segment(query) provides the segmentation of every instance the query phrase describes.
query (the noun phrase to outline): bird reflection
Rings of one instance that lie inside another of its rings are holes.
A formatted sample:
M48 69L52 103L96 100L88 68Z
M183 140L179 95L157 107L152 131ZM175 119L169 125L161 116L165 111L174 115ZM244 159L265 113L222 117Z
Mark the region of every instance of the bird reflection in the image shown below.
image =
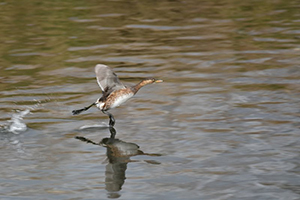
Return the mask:
M111 134L109 138L104 138L98 143L84 137L77 136L76 139L95 145L104 146L107 150L106 152L108 163L106 166L105 177L105 181L106 189L108 192L108 198L116 198L120 197L119 191L121 190L126 178L126 174L125 173L127 169L127 164L130 162L137 162L137 160L129 159L133 156L139 155L156 156L161 156L161 154L155 154L145 153L139 149L138 145L134 143L122 141L122 140L115 138L116 134L116 130L112 127L109 128ZM159 162L151 160L143 160L146 162L152 164L160 164Z

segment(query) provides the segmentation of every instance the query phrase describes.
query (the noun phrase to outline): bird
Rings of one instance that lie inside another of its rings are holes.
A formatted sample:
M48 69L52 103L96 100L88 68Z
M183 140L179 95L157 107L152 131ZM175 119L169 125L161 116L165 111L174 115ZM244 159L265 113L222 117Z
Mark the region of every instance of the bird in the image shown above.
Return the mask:
M73 115L77 115L82 112L87 110L93 106L95 106L101 110L105 114L109 116L109 126L112 127L115 125L115 118L108 110L112 109L119 106L124 103L129 99L133 97L143 86L154 83L159 83L164 81L153 78L147 78L142 80L137 84L133 86L127 86L121 83L118 77L114 71L108 66L103 64L98 64L95 66L95 70L97 82L102 92L102 96L95 101L95 102L88 106L81 109L75 110L72 111Z

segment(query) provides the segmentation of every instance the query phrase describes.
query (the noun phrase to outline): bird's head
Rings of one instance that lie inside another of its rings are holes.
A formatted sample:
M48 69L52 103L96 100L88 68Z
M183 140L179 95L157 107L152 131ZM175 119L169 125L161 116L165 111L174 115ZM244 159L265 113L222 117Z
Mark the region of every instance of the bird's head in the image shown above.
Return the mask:
M148 84L157 83L163 82L163 80L159 80L154 78L147 78L143 80L142 79L141 85L143 85L143 86Z

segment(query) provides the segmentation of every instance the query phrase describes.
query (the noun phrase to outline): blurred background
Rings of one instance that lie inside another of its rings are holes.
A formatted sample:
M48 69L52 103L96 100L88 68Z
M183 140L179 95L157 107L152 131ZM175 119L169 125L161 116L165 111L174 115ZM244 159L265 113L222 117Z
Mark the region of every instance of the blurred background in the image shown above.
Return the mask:
M96 1L64 0L29 1L5 0L0 2L0 143L1 155L0 199L162 199L179 200L184 199L231 200L250 199L295 200L300 198L299 154L300 100L300 1L268 0L263 1L251 0L244 1L230 0L161 0L128 1L124 0ZM108 117L95 108L73 117L71 111L89 105L102 95L95 78L94 66L99 63L112 67L124 84L132 85L147 77L163 79L163 83L146 86L131 100L110 112L116 117L116 140L109 139L111 129L106 128ZM95 145L83 141L92 140ZM88 138L79 140L74 137Z

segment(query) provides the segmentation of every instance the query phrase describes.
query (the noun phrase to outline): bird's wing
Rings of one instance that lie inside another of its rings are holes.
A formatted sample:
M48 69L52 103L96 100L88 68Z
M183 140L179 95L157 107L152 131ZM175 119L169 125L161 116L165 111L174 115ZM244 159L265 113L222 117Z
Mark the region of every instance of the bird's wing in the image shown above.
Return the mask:
M95 71L98 84L100 87L103 93L108 93L108 94L115 90L122 89L126 87L122 84L117 76L110 67L101 64L97 64L95 67Z

